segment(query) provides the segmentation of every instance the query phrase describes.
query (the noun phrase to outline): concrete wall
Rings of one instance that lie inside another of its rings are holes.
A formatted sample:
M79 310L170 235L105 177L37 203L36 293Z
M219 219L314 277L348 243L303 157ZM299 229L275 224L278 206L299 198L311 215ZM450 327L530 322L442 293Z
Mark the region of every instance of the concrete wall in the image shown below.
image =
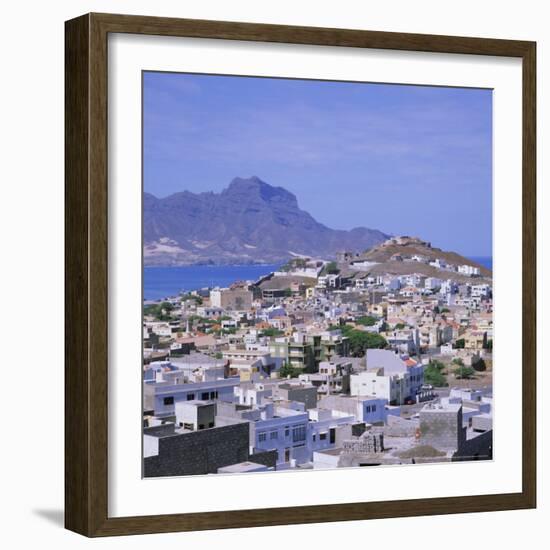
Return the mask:
M425 445L429 445L439 450L457 450L463 442L465 437L462 422L462 407L457 408L453 408L447 409L427 409L425 408L420 411L420 444Z

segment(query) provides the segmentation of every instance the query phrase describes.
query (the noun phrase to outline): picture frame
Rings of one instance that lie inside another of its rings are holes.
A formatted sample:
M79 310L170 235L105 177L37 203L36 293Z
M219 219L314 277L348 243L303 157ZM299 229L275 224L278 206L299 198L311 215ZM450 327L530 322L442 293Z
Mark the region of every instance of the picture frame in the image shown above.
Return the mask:
M65 108L65 267L65 528L90 537L296 524L534 508L536 504L536 272L532 267L536 261L536 43L525 41L275 25L91 13L65 22L65 71L66 85ZM359 502L173 514L109 517L109 482L108 454L109 438L108 392L109 268L108 255L109 227L108 204L108 36L115 33L318 46L326 46L518 58L522 64L522 303L522 442L522 491L511 493L370 502Z

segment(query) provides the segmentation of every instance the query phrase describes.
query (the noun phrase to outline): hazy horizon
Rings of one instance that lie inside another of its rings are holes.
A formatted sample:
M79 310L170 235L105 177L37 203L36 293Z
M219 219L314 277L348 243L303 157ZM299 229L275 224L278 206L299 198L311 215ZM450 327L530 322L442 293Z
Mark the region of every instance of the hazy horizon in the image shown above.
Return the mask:
M492 91L488 90L395 85L144 72L144 190L160 198L182 191L219 193L236 177L256 176L270 185L284 188L296 195L300 208L310 213L316 220L333 229L372 228L394 235L405 234L418 236L443 249L455 251L467 256L492 256Z

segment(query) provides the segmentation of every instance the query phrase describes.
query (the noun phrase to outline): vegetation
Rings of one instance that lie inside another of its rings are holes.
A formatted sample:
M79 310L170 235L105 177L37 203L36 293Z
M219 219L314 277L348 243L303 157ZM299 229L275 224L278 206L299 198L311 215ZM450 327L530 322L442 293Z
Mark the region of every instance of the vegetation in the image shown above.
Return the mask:
M475 373L474 369L470 367L463 366L459 366L458 368L454 370L454 374L456 378L463 379L469 379L473 377Z
M424 380L426 384L430 384L436 387L444 387L448 386L447 379L445 375L445 366L442 362L435 360L431 360L428 365L424 370Z
M214 325L219 323L219 320L217 319L212 318L202 317L198 315L192 315L188 317L189 322L192 323L196 322L196 323L204 325Z
M332 261L326 265L325 270L327 274L338 274L340 271L337 266L336 262Z
M171 303L167 302L162 302L159 304L153 304L145 306L143 311L145 316L151 316L158 320L163 321L168 321L172 318L170 314L173 311L174 307Z
M455 342L454 348L457 349L464 349L465 345L465 341L464 338L460 338L462 339L457 339Z
M303 373L303 369L295 367L285 362L281 368L279 372L280 377L283 378L288 378L286 377L294 378L298 376Z
M351 356L360 357L364 356L367 349L382 349L387 346L387 342L384 337L376 333L371 333L360 330L357 330L348 325L341 327L343 335L349 338Z
M403 323L397 323L394 328L396 329L394 330L401 330L405 328L407 326Z
M291 271L295 269L304 269L307 265L307 260L303 258L295 258L290 260L280 268L280 271Z
M278 329L274 328L265 328L267 329L262 329L262 333L264 336L271 337L276 337L281 336L285 333L284 332Z
M181 295L181 299L184 301L190 300L194 300L198 306L203 304L203 298L197 294L185 293Z
M237 330L235 327L229 327L225 328L218 328L212 331L217 335L222 336L227 335L231 335L236 334Z
M477 372L483 372L487 370L487 366L483 358L480 358L479 360L472 364L473 369Z
M366 326L372 326L376 324L377 323L377 319L371 316L362 316L357 319L355 323Z
M450 309L446 308L442 308L440 312L443 313L449 313L450 311Z
M493 347L493 341L492 339L488 339L486 343L484 347L485 347L485 349L492 351Z

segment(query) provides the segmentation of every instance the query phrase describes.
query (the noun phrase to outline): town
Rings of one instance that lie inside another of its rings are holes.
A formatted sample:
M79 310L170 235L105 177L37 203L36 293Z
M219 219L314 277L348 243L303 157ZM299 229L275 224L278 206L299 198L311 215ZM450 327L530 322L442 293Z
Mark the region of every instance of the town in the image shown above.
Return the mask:
M144 302L143 344L143 476L150 477L258 472L492 459L492 382L493 312L491 272L453 253L444 253L419 238L404 236L394 237L365 253L341 251L334 260L296 256L277 270L256 281L236 281L227 288L194 289L162 300Z

